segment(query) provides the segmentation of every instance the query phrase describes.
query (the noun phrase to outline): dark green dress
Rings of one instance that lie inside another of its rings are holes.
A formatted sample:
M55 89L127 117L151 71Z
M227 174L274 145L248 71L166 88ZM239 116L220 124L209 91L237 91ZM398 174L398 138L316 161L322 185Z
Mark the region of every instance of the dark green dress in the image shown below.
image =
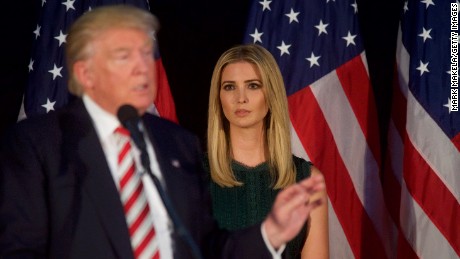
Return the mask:
M270 211L276 196L279 190L274 190L269 186L273 186L269 171L268 163L263 163L253 167L249 167L234 161L232 163L232 169L237 180L243 183L243 186L229 188L221 187L211 180L210 188L212 199L214 216L221 228L231 230L235 230L247 227L262 222ZM283 258L300 258L301 250L306 238L306 225L296 238L289 242L283 254ZM297 157L293 156L294 161L297 171L296 181L299 181L310 176L311 170L311 163ZM209 172L209 164L206 156L204 162L205 169Z

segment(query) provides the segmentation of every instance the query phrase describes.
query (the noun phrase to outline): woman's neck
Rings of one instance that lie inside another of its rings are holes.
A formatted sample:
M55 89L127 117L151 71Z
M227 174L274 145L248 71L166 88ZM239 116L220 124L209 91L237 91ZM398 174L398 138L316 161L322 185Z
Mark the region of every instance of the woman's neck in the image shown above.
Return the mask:
M249 166L255 166L261 163L266 161L265 150L265 138L264 133L262 129L246 129L239 128L235 129L230 129L230 138L232 150L233 159L239 162Z

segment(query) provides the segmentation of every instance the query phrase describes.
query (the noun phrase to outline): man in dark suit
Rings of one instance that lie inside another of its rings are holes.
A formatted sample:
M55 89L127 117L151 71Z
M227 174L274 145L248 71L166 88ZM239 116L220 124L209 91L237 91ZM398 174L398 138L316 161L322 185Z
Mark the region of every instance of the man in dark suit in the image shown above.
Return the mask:
M201 163L202 156L197 138L177 125L146 113L156 95L152 34L156 27L155 18L148 12L129 6L107 6L92 10L81 17L74 23L67 38L66 51L70 77L69 90L79 97L62 110L20 122L3 141L0 150L0 258L193 258L192 250L172 223L168 213L151 178L145 172L139 158L141 151L128 141L123 144L127 149L119 154L117 147L122 138L114 133L120 125L116 115L119 107L125 104L132 105L142 117L140 125L143 129L147 152L151 159L151 171L158 177L182 223L205 257L212 258L262 258L279 256L284 244L297 234L311 211L323 201L308 201L311 195L324 188L323 179L313 177L282 191L275 202L273 209L265 221L260 224L241 231L230 233L220 230L212 218L209 194ZM126 185L120 172L124 162L121 153L132 156L132 173ZM135 189L125 191L132 178L137 180ZM131 202L143 207L132 216Z

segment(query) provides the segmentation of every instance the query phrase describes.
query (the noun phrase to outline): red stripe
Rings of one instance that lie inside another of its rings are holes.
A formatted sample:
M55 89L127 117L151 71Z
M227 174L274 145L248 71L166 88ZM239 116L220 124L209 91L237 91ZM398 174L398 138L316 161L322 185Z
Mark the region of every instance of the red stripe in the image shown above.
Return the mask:
M135 166L134 161L131 165L123 175L120 181L120 189L123 189L128 182L134 174L135 170Z
M393 220L396 224L399 229L400 223L399 217L400 213L401 191L401 186L394 173L391 167L391 160L390 151L386 152L386 158L383 182L383 191L388 211ZM395 152L402 155L402 151L398 152L397 150L392 150L391 152Z
M458 134L453 138L451 140L456 148L457 148L457 149L460 153L460 133Z
M412 144L407 135L406 136L404 155L404 178L409 192L413 198L420 206L433 223L446 238L458 255L460 255L460 206L456 199L432 169L418 152Z
M139 245L136 249L135 247L134 255L135 253L135 258L138 258L149 243L153 238L155 234L155 232L153 228L150 228L150 230L143 240Z
M131 136L130 135L130 133L126 128L119 126L121 127L117 127L115 130L115 132L127 137Z
M380 167L381 164L380 143L378 116L374 99L374 95L366 69L360 55L358 55L335 70L352 109L365 136L369 146L378 165Z
M146 205L134 222L129 226L129 231L131 236L132 235L136 232L138 228L144 220L148 214L149 212L149 208L146 203Z
M131 196L125 203L124 205L124 209L126 213L129 211L133 204L134 204L141 193L143 189L142 187L142 183L140 182L138 183L140 183Z
M127 141L123 146L121 150L119 151L118 160L118 161L119 166L124 159L127 153L131 150L131 146L129 141Z
M177 119L174 100L172 95L170 89L166 74L161 58L158 58L155 65L156 66L157 84L157 95L154 101L155 106L157 109L161 117L172 121L178 123L178 119Z
M398 236L397 253L397 258L400 259L419 259L418 255L415 252L412 247L408 242L404 236L404 234L399 230Z
M336 146L331 132L316 100L309 86L302 90L288 97L290 108L291 121L296 130L300 140L313 163L321 170L325 177L328 195L347 238L350 246L356 258L386 258L386 254L381 241L369 217L366 213L355 191L351 180Z

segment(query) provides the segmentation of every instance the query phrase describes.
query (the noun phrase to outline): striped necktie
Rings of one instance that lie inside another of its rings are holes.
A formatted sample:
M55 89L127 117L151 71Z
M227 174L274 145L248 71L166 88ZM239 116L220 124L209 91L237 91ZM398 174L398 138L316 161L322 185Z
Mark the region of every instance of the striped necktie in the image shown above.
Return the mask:
M157 259L160 258L158 243L148 204L141 179L141 175L137 172L134 159L128 130L119 126L114 132L117 137L118 155L118 170L121 200L123 204L126 220L130 235L131 244L135 258L153 258Z

